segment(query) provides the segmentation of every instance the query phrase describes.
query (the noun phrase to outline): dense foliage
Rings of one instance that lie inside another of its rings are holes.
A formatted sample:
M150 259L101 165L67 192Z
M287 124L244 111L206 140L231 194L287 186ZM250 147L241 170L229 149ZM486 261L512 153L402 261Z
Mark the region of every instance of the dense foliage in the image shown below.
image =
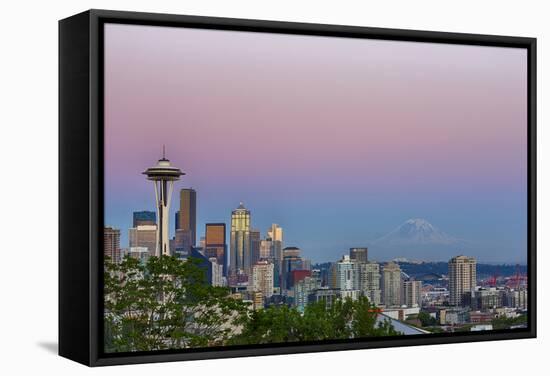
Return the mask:
M276 306L271 306L265 309L252 312L247 321L242 333L229 340L231 344L259 344L304 341L315 341L331 339L340 339L361 338L373 336L389 336L398 334L391 325L389 321L378 323L376 319L377 313L366 297L362 297L355 301L348 298L344 300L337 300L327 307L323 301L308 304L302 314L297 310L286 305Z
M145 351L228 345L278 343L282 342L358 338L373 336L399 335L387 320L377 324L375 307L370 304L367 298L339 300L328 306L323 302L309 304L303 313L286 305L274 306L255 311L245 302L231 296L229 289L207 285L205 272L199 265L199 261L193 258L183 261L173 257L163 256L159 258L151 257L145 264L135 259L127 257L119 264L111 263L108 259L105 265L104 281L105 291L104 321L105 325L105 352Z
M420 321L422 326L425 327L427 327L437 325L437 320L428 313L424 311L420 311L417 317Z
M527 315L519 315L519 316L511 318L502 317L496 318L492 320L493 329L497 330L500 329L509 329L512 327L516 326L527 325Z
M239 300L231 298L228 289L210 286L205 283L205 274L198 264L198 260L190 258L186 263L173 257L163 256L159 258L151 257L145 265L135 259L127 257L120 264L106 263L104 280L105 292L105 351L110 352L141 351L222 345L229 337L234 329L239 326L248 309L246 304Z

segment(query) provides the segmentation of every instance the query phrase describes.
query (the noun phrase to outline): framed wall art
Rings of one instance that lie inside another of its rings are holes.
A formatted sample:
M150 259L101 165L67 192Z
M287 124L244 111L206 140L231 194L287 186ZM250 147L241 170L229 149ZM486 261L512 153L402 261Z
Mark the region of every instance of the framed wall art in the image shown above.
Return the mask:
M59 21L60 200L59 354L89 366L526 338L536 336L536 258L535 209L536 39L529 38L96 10L91 10Z

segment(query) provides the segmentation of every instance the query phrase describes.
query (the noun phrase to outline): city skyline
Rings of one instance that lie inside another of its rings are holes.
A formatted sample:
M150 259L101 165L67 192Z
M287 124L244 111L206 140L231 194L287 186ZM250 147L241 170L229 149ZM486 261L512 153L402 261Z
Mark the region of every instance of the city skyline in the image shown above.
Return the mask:
M177 188L193 188L198 192L197 229L203 229L206 222L229 222L230 211L242 200L252 211L254 226L263 232L274 222L284 227L286 243L300 246L307 257L321 262L336 259L346 248L368 244L410 218L424 218L457 238L468 240L477 249L467 250L481 261L523 263L526 259L526 186L527 176L525 120L526 61L524 51L508 48L347 39L122 25L106 25L105 62L105 224L124 229L130 227L132 211L154 210L148 186L143 186L139 172L160 156L160 145L165 144L171 160L188 174ZM223 70L212 69L213 45L224 49ZM388 68L385 75L378 74L380 64ZM171 205L169 219L173 219L177 205ZM127 235L123 230L120 239L126 244ZM141 51L156 51L145 57Z
M456 255L463 254L469 254L468 249L472 245L462 239L450 238L458 241L450 244L436 242L427 245L419 243L415 246L431 247L436 250L446 249L448 253L442 253L439 258L423 258L413 252L407 252L405 244L401 245L404 249L403 254L389 254L384 257L380 257L382 252L386 249L384 245L377 244L404 226L418 221L431 226L425 219L412 218L405 221L399 226L391 228L384 234L374 239L367 239L361 243L343 242L342 246L333 248L334 252L327 255L320 254L321 258L315 258L316 255L306 251L304 255L316 263L332 262L339 257L349 249L369 249L369 254L379 261L389 261L395 259L407 259L415 261L440 262L445 261L449 258L448 254ZM250 217L254 219L254 213L241 201L238 206L229 210L229 220L215 220L202 223L197 222L196 231L193 235L196 239L194 245L198 247L200 242L205 239L208 226L224 224L225 230L225 237L229 240L231 236L231 213L240 208L247 210ZM267 238L272 226L282 226L272 221L268 221L269 226L260 227L250 218L250 232L258 231L262 239ZM121 230L121 244L131 246L131 242L128 236L128 231L123 230L131 230L132 226L124 227L114 226L110 223L105 222L105 226L112 227ZM175 221L170 223L170 239L177 239L176 231L178 225L179 211L174 212ZM524 264L525 260L514 261L484 260L480 261L489 264ZM135 219L135 215L144 212L150 212L154 215L154 210L134 210L130 216L130 225ZM300 243L284 241L285 246L297 246L304 251ZM197 192L192 188L181 188L181 192L192 190L195 196ZM449 236L436 229L438 235ZM228 264L231 256L228 254ZM228 240L227 244L228 248L230 244ZM285 233L289 230L285 228ZM178 204L174 205L179 208Z

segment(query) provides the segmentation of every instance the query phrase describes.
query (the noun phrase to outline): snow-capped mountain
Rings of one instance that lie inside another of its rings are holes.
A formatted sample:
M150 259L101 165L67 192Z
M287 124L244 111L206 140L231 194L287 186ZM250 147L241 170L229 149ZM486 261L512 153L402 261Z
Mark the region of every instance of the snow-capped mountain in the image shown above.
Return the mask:
M441 231L424 219L415 218L417 219L409 219L392 231L380 238L374 241L372 245L387 246L438 245L457 245L461 241Z

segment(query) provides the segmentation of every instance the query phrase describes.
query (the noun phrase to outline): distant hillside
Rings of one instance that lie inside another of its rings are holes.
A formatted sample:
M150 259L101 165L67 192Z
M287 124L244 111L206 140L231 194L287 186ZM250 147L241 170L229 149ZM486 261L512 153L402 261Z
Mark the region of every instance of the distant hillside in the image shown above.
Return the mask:
M398 262L403 272L412 277L419 278L427 274L446 275L448 274L448 262L424 262L420 263L402 262ZM516 265L504 264L500 265L482 264L477 264L477 278L486 278L495 275L502 277L509 277L515 275L517 270ZM312 266L314 269L328 270L330 263L324 263L320 264L316 264ZM527 270L527 265L520 265L519 270L521 274L526 274Z
M440 275L444 274L448 274L448 263L444 262L435 262L417 263L399 262L400 267L404 272L412 277L416 277L431 273ZM477 264L477 278L484 278L496 275L503 277L507 277L515 275L517 270L515 265L504 264L500 265L482 264ZM520 273L525 274L527 270L527 265L520 265L519 268Z

